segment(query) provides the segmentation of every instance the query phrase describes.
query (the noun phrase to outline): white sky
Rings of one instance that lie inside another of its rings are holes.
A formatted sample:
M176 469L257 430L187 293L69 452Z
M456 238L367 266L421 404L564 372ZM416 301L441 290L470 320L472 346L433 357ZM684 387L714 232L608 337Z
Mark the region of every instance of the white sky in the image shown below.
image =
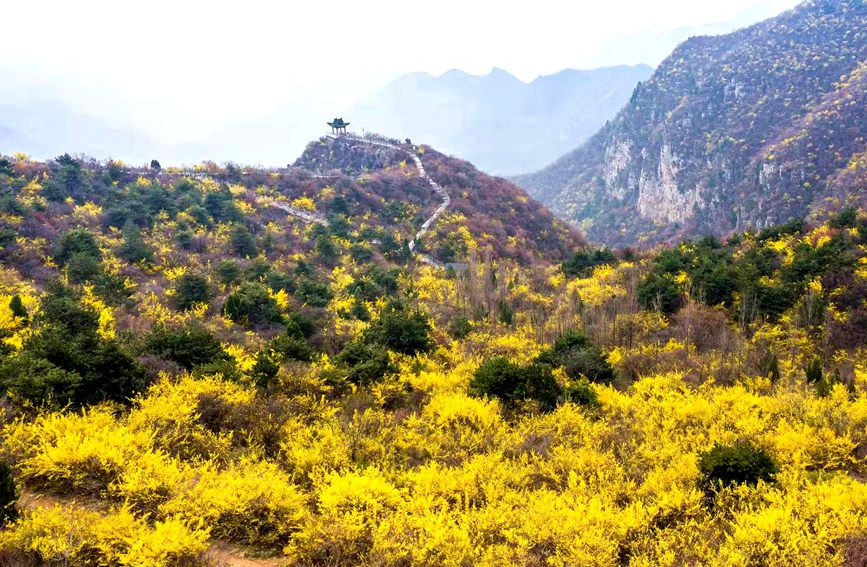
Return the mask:
M310 0L302 2L150 0L146 1L58 0L22 0L4 3L2 14L5 21L0 39L0 78L9 90L37 80L49 85L54 95L108 114L122 114L131 122L152 127L165 137L181 137L214 121L239 121L268 114L282 105L313 100L347 106L361 90L373 89L399 74L414 71L443 72L454 67L478 74L499 66L526 80L569 67L587 68L606 64L648 62L642 52L630 52L629 37L651 34L663 36L675 29L731 20L751 9L760 19L794 6L797 0L521 0L440 0L416 2L405 0Z

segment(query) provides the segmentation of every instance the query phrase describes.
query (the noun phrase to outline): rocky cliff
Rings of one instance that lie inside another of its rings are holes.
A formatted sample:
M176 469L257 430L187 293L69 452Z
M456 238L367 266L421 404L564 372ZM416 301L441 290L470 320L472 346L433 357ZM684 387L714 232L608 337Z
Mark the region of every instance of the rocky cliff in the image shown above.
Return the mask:
M721 37L693 37L676 48L650 79L637 87L623 111L585 144L538 173L517 178L530 194L548 204L555 212L583 227L593 241L616 245L647 244L677 237L769 226L847 201L864 199L863 171L867 136L867 67L867 5L861 0L811 0L775 18Z

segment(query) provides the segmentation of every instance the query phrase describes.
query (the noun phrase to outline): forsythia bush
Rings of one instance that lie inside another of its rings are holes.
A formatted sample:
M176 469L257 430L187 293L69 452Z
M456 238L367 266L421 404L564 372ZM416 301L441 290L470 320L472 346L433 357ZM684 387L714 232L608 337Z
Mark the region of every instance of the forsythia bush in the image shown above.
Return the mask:
M116 565L134 567L170 567L204 565L203 554L207 547L208 530L185 522L177 517L159 520L149 525L124 508L102 515L92 511L59 506L35 511L24 516L4 532L0 532L0 559L5 555L22 564L30 564L29 558L41 562L66 565Z
M401 418L375 407L357 408L352 416L341 415L334 403L300 394L279 433L275 461L262 456L263 447L216 443L213 456L174 457L170 445L204 433L194 395L208 393L234 410L254 403L254 388L210 378L159 381L126 415L102 405L79 413L51 413L7 424L3 431L3 450L13 459L20 482L60 493L88 494L122 507L101 514L74 507L28 512L1 536L2 550L36 554L45 560L68 556L81 564L177 565L201 552L209 535L285 552L288 562L299 565L656 565L840 565L846 541L867 531L867 488L856 478L865 470L857 448L867 443L867 397L836 384L827 397L819 397L803 383L694 386L675 373L642 378L625 391L593 384L600 406L591 410L567 402L549 413L509 416L498 404L446 388L425 399L418 410ZM780 469L772 480L701 488L700 457L719 443L731 445L745 440L767 452Z

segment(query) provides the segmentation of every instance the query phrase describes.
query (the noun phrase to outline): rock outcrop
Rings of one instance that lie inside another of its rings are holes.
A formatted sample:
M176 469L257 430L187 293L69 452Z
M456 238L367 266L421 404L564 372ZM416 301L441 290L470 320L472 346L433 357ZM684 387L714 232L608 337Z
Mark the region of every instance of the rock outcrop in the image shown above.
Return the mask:
M538 173L517 178L519 184L561 216L584 228L591 240L612 245L650 244L670 239L762 227L809 215L818 210L864 199L863 156L867 145L867 4L862 0L811 0L775 18L725 36L691 38L676 49L647 82L639 85L621 113L585 144Z

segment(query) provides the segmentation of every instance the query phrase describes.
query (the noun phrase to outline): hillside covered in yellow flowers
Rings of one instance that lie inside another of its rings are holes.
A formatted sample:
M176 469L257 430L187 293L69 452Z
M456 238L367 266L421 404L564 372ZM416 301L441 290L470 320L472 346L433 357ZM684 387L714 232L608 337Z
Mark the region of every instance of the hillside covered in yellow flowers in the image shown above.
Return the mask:
M867 543L867 210L831 211L813 224L799 222L647 251L593 249L518 189L427 148L420 159L457 204L421 247L450 265L444 270L421 263L404 245L435 202L404 161L380 154L354 168L323 141L314 143L295 167L279 172L206 164L195 171L137 169L65 156L44 164L17 155L0 160L0 565L151 566L257 565L780 566L865 565ZM311 222L286 213L285 206L323 216L328 223ZM491 213L498 206L515 212L507 224Z

